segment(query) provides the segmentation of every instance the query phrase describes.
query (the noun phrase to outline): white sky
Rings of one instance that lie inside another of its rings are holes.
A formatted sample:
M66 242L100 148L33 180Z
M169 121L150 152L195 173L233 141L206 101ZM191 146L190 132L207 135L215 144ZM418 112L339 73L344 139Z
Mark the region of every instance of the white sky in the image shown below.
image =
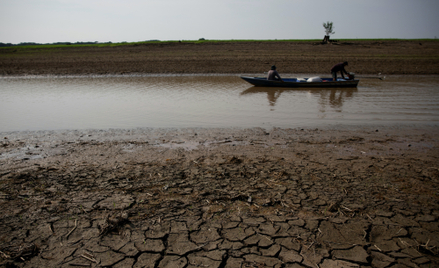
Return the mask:
M130 42L150 40L196 40L200 38L211 39L322 39L325 33L322 22L333 21L335 34L330 37L334 39L357 38L439 38L439 0L272 0L95 0L0 0L0 42L7 43L34 42L41 43L86 41L113 42L125 41Z

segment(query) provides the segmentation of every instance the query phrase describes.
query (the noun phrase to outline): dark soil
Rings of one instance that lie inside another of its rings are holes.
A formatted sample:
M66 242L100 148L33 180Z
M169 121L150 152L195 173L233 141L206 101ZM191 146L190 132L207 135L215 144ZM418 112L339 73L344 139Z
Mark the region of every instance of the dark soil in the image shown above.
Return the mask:
M57 75L86 74L179 73L230 73L237 74L260 73L268 71L273 64L277 65L279 73L321 74L330 73L330 67L339 62L348 61L349 65L346 69L357 74L439 74L439 42L433 40L429 41L369 41L339 42L323 45L319 43L305 42L219 42L195 43L191 42L150 44L110 47L69 47L48 49L44 48L0 48L0 75L29 75L53 74Z
M274 129L268 132L262 129L235 130L231 129L131 130L9 133L4 135L0 148L0 249L2 267L272 267L439 267L439 209L438 128L420 129L399 128L393 129L318 130Z

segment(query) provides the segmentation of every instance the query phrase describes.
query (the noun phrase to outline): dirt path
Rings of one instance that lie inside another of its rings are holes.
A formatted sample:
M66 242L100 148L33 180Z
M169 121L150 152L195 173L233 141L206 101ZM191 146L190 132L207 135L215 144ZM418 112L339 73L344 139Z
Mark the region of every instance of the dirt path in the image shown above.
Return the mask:
M70 47L46 49L42 48L29 49L15 48L0 48L0 75L38 75L53 74L57 75L88 74L179 73L209 73L258 74L268 71L271 65L276 64L280 73L321 74L329 74L332 66L338 62L349 61L348 71L358 74L439 74L439 42L433 40L429 41L366 41L342 42L326 45L310 42L221 42L195 43L191 42L151 44L111 47Z
M274 129L268 132L259 128L243 130L235 129L126 130L10 133L3 134L0 149L0 248L3 267L273 267L439 267L439 209L438 128L421 129L396 128L392 129L348 129L328 130Z

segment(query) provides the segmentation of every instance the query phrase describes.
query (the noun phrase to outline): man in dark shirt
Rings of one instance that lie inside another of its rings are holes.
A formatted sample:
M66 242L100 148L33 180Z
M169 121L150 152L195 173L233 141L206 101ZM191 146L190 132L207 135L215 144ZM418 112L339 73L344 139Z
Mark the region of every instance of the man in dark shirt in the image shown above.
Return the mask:
M343 79L345 79L344 74L349 75L346 71L344 67L348 65L348 62L342 62L344 63L339 63L335 65L331 68L331 72L333 79L333 81L337 81L337 72L340 72Z
M274 64L271 68L271 69L268 73L267 81L268 80L279 80L283 82L283 81L280 76L278 72L276 71L276 67Z

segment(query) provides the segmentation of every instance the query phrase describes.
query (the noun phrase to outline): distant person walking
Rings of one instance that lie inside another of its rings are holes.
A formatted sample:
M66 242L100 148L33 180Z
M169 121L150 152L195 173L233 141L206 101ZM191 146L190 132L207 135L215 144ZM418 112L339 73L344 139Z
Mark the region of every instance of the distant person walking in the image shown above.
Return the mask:
M333 81L337 81L337 72L341 72L340 73L343 79L345 79L344 74L345 73L349 78L349 74L346 71L344 67L348 65L348 62L344 61L346 62L340 63L339 63L335 65L331 68L331 72L333 79Z
M274 64L271 68L271 69L268 73L267 80L279 80L283 82L283 81L280 76L278 72L276 71L276 67Z

